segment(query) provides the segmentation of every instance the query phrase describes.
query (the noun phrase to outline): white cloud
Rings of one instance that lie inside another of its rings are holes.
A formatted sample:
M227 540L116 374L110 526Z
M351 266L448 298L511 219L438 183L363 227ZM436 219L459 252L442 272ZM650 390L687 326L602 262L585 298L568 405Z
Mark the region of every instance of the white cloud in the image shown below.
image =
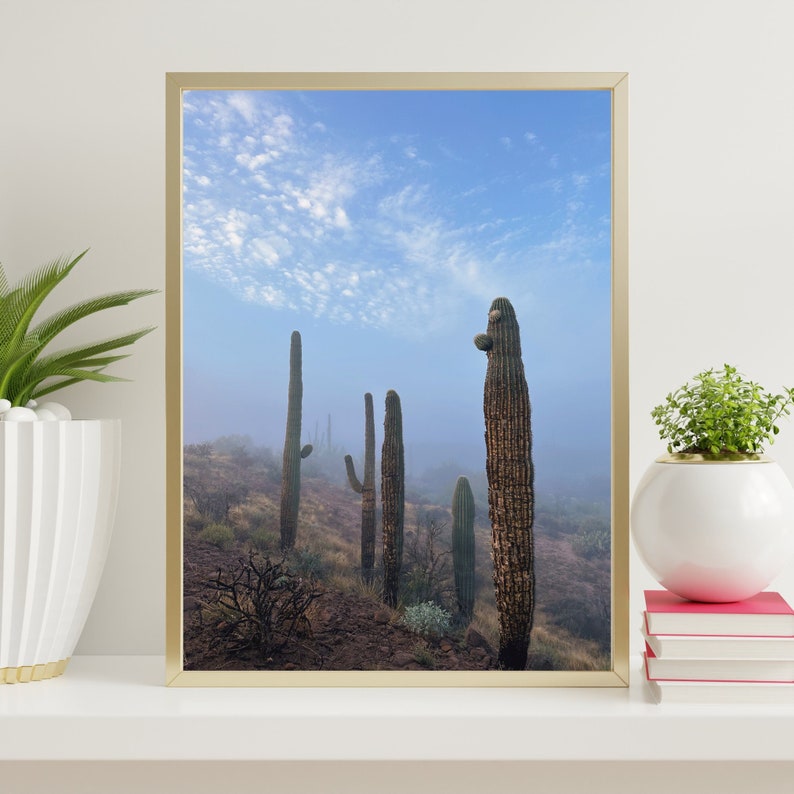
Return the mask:
M243 299L248 302L265 305L277 309L282 308L286 302L286 298L284 292L270 285L258 285L248 285L242 290Z
M245 236L251 221L251 217L246 213L237 209L231 209L226 216L221 221L221 227L225 236L225 241L235 252L239 252L243 245Z
M246 301L284 311L303 312L339 323L354 323L399 334L427 333L456 314L456 307L473 296L485 303L513 285L517 271L558 265L585 252L587 230L572 221L583 210L576 190L585 190L589 176L583 173L547 181L536 188L559 211L558 232L539 244L530 218L517 206L508 219L498 212L499 194L484 185L459 185L451 197L426 177L433 174L419 156L420 145L403 135L385 143L382 151L364 145L330 149L335 132L271 101L259 102L252 96L229 96L225 102L216 97L203 104L191 97L191 114L205 124L190 144L199 150L192 152L184 174L192 189L184 208L186 266L196 268ZM477 195L492 199L483 205L492 211L475 213ZM535 133L525 132L522 140L534 146L541 145ZM455 200L461 196L470 199L460 213L456 213ZM513 139L505 136L498 142L507 149L515 147ZM446 168L454 155L449 151L443 159ZM521 248L521 262L512 251ZM444 146L433 141L434 152Z
M572 182L575 188L580 189L584 188L588 185L590 181L590 177L586 174L578 173L574 173L571 177Z
M228 99L228 106L237 112L249 124L253 124L256 119L256 111L252 95L248 93L234 92Z

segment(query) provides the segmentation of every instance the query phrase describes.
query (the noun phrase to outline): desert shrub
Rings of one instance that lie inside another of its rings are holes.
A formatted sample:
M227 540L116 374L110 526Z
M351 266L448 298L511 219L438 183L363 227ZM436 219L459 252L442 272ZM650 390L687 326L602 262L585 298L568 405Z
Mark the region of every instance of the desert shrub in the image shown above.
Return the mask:
M381 600L382 583L377 579L369 583L361 579L360 576L355 576L350 583L349 591L373 602L378 604Z
M436 657L432 651L422 645L416 645L412 651L414 660L421 666L431 670L436 668L437 661Z
M251 527L246 523L234 523L232 526L233 533L236 541L241 542L249 541L251 536Z
M595 641L605 648L609 647L611 630L610 625L610 608L606 599L596 598L583 598L579 599L573 597L564 599L555 600L552 606L553 612L553 623L578 638Z
M233 529L228 525L221 523L211 523L204 527L200 533L200 538L206 542L210 543L223 550L230 550L234 544L235 538Z
M319 578L324 572L324 563L322 555L316 551L304 546L292 550L290 557L291 564L296 572L303 576Z
M450 540L447 524L426 514L417 517L415 528L406 533L404 548L404 564L403 602L410 604L419 604L431 601L445 603L450 599L454 591L452 572L448 563L451 555Z
M415 605L406 607L402 622L411 631L422 636L431 637L442 636L451 629L451 614L431 600Z
M313 602L323 595L313 579L307 579L289 571L282 562L275 562L252 551L245 557L238 560L236 567L226 570L219 570L217 576L206 585L207 596L201 614L201 622L212 636L210 648L221 647L232 653L251 648L266 657L283 648L296 637L310 632L311 627L307 613Z
M249 539L254 548L264 552L276 550L280 547L280 533L276 530L270 530L263 526L252 531Z
M210 521L221 522L227 519L231 510L241 505L248 496L249 488L247 484L234 480L222 472L212 470L209 461L205 459L186 460L184 478L184 493L201 516Z
M580 532L572 541L572 548L578 554L588 559L609 556L611 547L611 532L608 523L594 517L585 522Z

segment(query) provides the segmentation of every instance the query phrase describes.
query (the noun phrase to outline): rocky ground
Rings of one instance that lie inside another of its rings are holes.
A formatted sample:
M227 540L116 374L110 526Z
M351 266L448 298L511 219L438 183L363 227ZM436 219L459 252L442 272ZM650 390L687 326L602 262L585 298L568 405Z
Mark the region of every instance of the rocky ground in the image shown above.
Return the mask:
M219 567L228 564L228 555L209 544L187 540L186 559L184 611L185 629L185 669L200 670L427 670L487 670L495 667L496 654L482 635L472 628L441 637L423 638L402 625L399 613L368 596L325 589L319 584L321 594L308 611L308 622L286 648L265 659L251 649L230 653L222 648L211 648L212 635L202 628L199 619L202 602L208 597L203 585L216 574Z

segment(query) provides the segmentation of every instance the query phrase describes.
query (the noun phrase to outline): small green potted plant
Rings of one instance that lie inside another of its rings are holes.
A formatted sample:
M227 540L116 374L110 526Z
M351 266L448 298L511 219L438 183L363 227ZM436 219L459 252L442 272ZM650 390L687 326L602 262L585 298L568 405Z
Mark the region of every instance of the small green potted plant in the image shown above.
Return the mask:
M87 252L85 251L73 258L60 258L33 272L12 288L9 284L4 269L0 263L0 421L30 421L51 419L47 412L36 414L37 400L43 396L83 380L106 382L124 380L102 372L106 367L128 356L106 354L132 344L153 329L146 328L120 336L51 353L46 349L59 334L79 320L102 310L127 304L157 290L131 290L118 292L82 301L65 309L34 325L33 321L41 305L59 283L65 279Z
M764 589L786 566L794 553L794 490L781 467L762 452L779 434L779 420L790 413L794 399L794 389L786 388L776 394L745 378L734 366L725 364L721 370L707 369L670 394L650 412L669 451L650 465L638 486L631 505L631 528L636 548L646 566L663 586L683 597L696 601L725 602L744 600Z
M725 364L721 370L709 369L695 375L693 379L668 395L663 403L652 409L651 415L659 429L660 438L667 441L668 453L709 456L713 459L740 460L745 455L760 455L766 443L772 444L779 431L778 421L789 414L794 400L794 388L784 388L783 392L776 394L745 378L735 367Z
M116 352L153 330L149 327L96 342L50 351L50 342L78 320L105 309L126 305L157 290L128 290L81 301L38 321L38 311L55 287L63 281L83 257L85 252L73 258L60 258L30 274L12 287L0 265L0 462L0 505L0 568L3 572L3 596L0 602L0 684L51 678L63 672L87 617L100 578L110 540L118 481L120 423L116 420L71 420L71 411L59 403L41 400L53 392L82 381L110 382L123 379L104 372L105 368L127 356Z

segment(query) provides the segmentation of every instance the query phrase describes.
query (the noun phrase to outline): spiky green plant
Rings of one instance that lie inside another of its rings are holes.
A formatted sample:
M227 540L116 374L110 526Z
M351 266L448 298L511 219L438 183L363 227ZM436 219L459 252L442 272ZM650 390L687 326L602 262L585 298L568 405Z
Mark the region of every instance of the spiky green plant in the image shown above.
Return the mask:
M452 510L453 524L452 529L454 578L457 601L461 615L467 620L471 620L474 607L475 555L474 516L475 507L473 493L468 478L463 475L457 478L452 501Z
M352 489L362 497L361 539L361 570L363 582L372 584L374 574L376 522L375 465L375 436L373 398L370 392L364 394L365 408L365 444L363 481L358 481L352 456L348 455L344 458L349 482Z
M404 514L405 491L404 474L405 469L401 401L396 391L390 390L386 394L384 429L384 439L382 448L381 479L384 591L384 601L393 608L397 606L399 594L399 581L403 550Z
M82 301L59 311L43 321L34 324L35 317L43 302L58 284L62 282L88 251L84 251L75 258L61 257L30 273L18 285L10 286L4 270L0 264L0 397L9 400L13 406L24 406L31 400L82 381L114 382L127 380L102 372L106 367L128 356L128 354L106 355L110 352L132 344L154 328L149 327L94 343L72 347L53 353L44 353L45 349L56 336L80 319L105 309L125 305L138 298L153 294L158 290L130 290L117 292Z
M313 449L311 443L301 447L300 442L302 418L302 399L303 393L302 370L302 341L299 331L293 331L291 336L290 351L290 370L288 389L288 407L283 457L280 524L281 548L285 551L293 549L296 542L301 482L301 461L309 456Z

